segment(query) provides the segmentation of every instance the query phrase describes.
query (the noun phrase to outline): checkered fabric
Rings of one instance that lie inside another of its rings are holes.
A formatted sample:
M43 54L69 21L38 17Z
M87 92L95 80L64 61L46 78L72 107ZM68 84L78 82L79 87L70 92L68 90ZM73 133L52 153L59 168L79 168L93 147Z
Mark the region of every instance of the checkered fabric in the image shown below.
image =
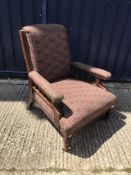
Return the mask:
M31 59L33 67L33 69L39 73L45 78L49 81L54 81L67 76L69 75L70 71L71 62L70 57L70 53L68 45L68 40L66 30L64 26L60 25L47 24L45 25L41 24L43 25L38 25L28 26L23 28L26 32L27 39L29 46Z
M30 53L32 68L46 79L51 82L50 86L52 86L51 89L54 89L54 92L59 91L64 97L61 103L62 103L62 107L64 111L64 115L60 117L59 123L56 116L54 116L54 112L51 106L49 107L45 102L45 97L41 95L38 92L34 91L34 99L39 106L55 125L61 130L62 134L66 134L68 137L72 136L74 132L83 126L92 121L103 114L111 108L114 104L117 98L111 93L102 89L85 82L78 80L70 78L66 78L70 76L71 62L71 58L68 44L68 40L66 30L64 26L58 25L47 24L45 25L38 25L28 26L23 28L26 33ZM112 75L105 71L94 68L90 66L86 66L86 67L82 64L74 63L74 65L81 69L91 73L98 77L100 76L105 79L110 77ZM43 80L38 77L37 83L42 84Z

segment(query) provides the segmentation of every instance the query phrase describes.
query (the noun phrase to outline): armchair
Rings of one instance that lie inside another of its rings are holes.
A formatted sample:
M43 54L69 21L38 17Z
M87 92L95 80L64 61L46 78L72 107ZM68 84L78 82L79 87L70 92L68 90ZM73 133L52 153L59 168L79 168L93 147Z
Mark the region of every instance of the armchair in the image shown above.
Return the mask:
M67 151L70 147L70 139L74 134L77 131L82 127L96 119L96 118L101 117L105 114L109 113L110 110L115 103L116 99L115 95L103 89L102 81L110 78L112 74L107 71L77 62L71 62L71 56L69 48L68 39L67 33L65 27L61 25L47 24L42 25L35 25L23 27L19 32L25 61L27 69L29 81L29 92L28 109L32 109L31 108L34 101L38 104L40 108L47 116L58 129L63 137L64 141L64 146L63 150ZM74 78L71 74L72 67L79 69L96 77L96 87L88 83Z

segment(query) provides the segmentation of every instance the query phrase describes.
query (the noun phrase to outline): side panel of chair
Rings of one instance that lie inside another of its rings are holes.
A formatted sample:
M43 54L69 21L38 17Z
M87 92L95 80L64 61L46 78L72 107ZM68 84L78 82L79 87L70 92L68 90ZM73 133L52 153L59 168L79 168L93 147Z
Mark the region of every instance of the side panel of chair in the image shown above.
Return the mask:
M19 30L19 32L21 43L23 53L26 66L28 74L31 70L32 70L30 60L30 53L26 37L26 35L25 31L21 30ZM31 109L33 101L33 88L32 84L33 84L31 80L29 78L29 95L27 104L27 108L28 110Z
M29 96L27 105L27 109L30 110L32 107L33 101L36 100L36 101L39 105L41 109L47 115L57 128L59 128L59 119L60 121L62 111L61 111L60 107L60 103L55 103L57 104L52 103L42 91L40 91L40 88L36 86L34 82L28 77L29 81ZM27 71L28 73L33 70L33 66L32 65L30 56L30 52L26 36L27 31L25 32L24 30L20 30L19 32L21 43L23 53L25 62L26 64Z

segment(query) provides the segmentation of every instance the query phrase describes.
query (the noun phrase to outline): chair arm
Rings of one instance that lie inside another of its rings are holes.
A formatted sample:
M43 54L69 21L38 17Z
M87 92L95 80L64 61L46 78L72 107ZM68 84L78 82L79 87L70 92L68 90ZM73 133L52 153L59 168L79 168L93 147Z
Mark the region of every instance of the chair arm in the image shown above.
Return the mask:
M85 72L89 73L97 78L104 79L102 80L106 80L110 78L111 78L111 73L102 69L90 66L79 62L72 62L72 66L81 70Z
M58 103L62 101L64 99L64 95L63 95L59 92L54 90L51 84L52 83L50 83L43 77L38 73L36 71L32 71L28 73L28 76L37 87L40 88L41 91L46 94L49 99L54 103Z

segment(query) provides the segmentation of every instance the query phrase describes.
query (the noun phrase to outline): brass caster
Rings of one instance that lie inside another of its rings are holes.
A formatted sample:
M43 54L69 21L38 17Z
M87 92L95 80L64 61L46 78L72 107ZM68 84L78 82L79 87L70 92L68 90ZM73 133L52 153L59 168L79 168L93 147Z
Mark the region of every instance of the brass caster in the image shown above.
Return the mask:
M70 145L69 147L65 148L66 147L62 148L63 153L64 152L69 152L71 149Z
M71 151L70 140L70 139L66 137L64 137L64 148L62 148L62 150L68 152L70 149Z

